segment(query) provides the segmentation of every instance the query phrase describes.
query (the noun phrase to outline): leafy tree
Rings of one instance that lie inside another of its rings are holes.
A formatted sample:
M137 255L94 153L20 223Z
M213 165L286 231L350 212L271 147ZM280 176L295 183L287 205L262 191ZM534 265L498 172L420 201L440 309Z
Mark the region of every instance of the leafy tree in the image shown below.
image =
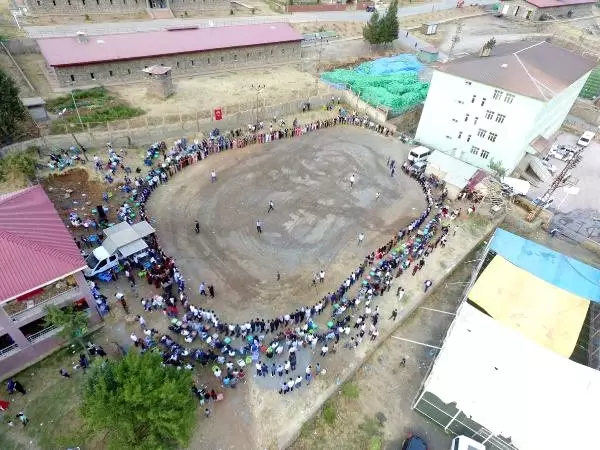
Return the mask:
M501 179L506 175L507 169L505 168L500 160L497 161L492 158L490 161L489 166L490 170L492 170L497 177Z
M390 4L386 12L385 16L381 19L380 23L381 43L390 43L397 39L398 39L399 30L399 26L397 17L398 11L398 0L393 0Z
M84 347L82 337L88 332L88 315L83 311L76 310L71 305L63 309L53 305L51 305L46 307L46 312L45 321L47 325L62 327L60 335L71 342Z
M368 22L363 28L363 36L365 40L371 44L381 44L381 28L380 24L381 20L379 15L377 11L374 11L370 17Z
M4 70L0 69L0 140L3 141L12 137L17 130L19 122L23 120L28 116L24 106L21 102L18 95L19 91L14 81Z
M153 450L185 447L190 438L195 420L196 402L190 391L192 380L191 372L187 370L178 370L173 366L161 366L162 358L158 353L148 352L141 354L131 351L121 360L110 360L94 365L84 388L82 412L90 426L106 430L109 449L136 449Z

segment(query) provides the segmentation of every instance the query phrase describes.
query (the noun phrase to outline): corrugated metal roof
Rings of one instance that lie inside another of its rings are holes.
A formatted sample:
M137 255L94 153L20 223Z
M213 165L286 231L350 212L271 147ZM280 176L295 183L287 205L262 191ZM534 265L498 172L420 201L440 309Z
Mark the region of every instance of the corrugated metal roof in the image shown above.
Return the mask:
M496 45L493 49L490 56L484 57L473 55L460 58L439 66L439 70L463 78L499 88L510 92L545 101L549 100L597 66L597 62L590 58L584 57L546 42L522 42Z
M287 23L270 23L268 24L259 24L174 30L106 35L78 37L61 37L37 39L41 51L49 65L54 66L78 65L119 60L144 58L231 48L300 41L303 36Z
M592 4L596 2L596 0L525 0L529 3L540 8L556 7L573 5Z
M27 189L0 196L0 302L12 299L82 269L85 263L71 235L64 225L53 205L41 186L35 186Z
M443 179L444 181L461 189L465 187L468 182L478 169L475 167L463 161L440 151L435 150L428 158L428 167L436 168L438 172L444 174Z

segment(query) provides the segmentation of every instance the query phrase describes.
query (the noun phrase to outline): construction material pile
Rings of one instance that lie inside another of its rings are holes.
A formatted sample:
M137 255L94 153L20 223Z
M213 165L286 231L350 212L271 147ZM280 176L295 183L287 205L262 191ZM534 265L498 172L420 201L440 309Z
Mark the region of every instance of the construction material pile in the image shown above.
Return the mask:
M413 54L401 54L393 57L382 58L372 61L363 63L353 69L339 69L321 74L322 80L339 89L349 89L364 101L375 107L387 107L393 115L397 115L410 109L426 99L429 84L419 80L419 73L424 67Z

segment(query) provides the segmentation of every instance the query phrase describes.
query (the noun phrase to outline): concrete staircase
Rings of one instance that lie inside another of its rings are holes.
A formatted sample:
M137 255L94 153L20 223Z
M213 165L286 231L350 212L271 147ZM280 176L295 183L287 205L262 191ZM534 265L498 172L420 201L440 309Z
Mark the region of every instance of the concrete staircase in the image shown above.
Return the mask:
M148 13L152 19L167 19L174 18L174 16L170 8L147 8Z

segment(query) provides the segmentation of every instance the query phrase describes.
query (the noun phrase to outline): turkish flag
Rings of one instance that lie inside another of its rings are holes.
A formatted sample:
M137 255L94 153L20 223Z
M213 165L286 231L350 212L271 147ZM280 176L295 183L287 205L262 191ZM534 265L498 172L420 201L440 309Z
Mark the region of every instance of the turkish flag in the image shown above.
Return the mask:
M221 108L217 108L215 109L214 110L214 114L215 120L222 120L222 110Z

